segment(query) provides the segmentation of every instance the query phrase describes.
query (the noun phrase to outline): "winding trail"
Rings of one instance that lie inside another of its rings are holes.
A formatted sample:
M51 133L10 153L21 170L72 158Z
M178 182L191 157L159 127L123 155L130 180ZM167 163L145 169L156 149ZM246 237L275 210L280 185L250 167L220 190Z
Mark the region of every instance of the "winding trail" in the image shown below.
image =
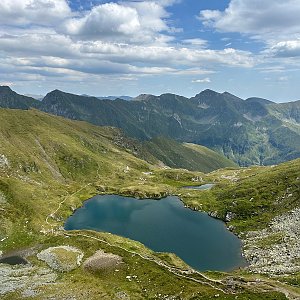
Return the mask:
M55 226L49 222L49 217L53 218L67 200L86 188L92 185L92 183L88 183L82 187L71 194L64 197L64 199L59 203L57 208L51 213L46 217L45 221L47 225L51 226L50 233L73 237L79 236L97 241L105 244L111 247L115 247L127 252L133 255L136 255L145 260L150 261L166 269L171 273L176 276L201 284L209 286L217 291L219 291L225 294L237 294L221 280L211 278L207 276L202 273L191 268L190 270L184 270L174 267L168 265L162 261L157 258L143 255L134 251L129 250L119 245L113 244L107 241L97 237L86 234L75 232L77 233L70 233L60 229L54 230ZM259 288L266 291L268 290L280 292L284 294L288 299L292 300L296 300L300 299L300 294L287 288L282 283L278 284L270 281L264 280L259 281L261 282L252 282L240 283L240 286L245 286L249 289L250 285L254 288ZM197 275L203 278L202 280L188 276L191 275ZM98 164L97 175L100 180L99 168ZM265 284L266 289L262 288ZM48 233L45 230L44 233Z
M170 272L175 275L195 282L210 286L211 287L216 290L220 291L226 294L227 293L229 292L223 289L212 284L211 282L225 286L225 285L222 281L214 279L212 279L197 271L192 269L188 271L186 271L173 267L172 267L153 257L143 255L134 251L129 250L121 246L112 244L100 238L95 237L90 235L79 233L68 233L64 231L61 231L63 235L68 236L79 236L95 240L106 244L111 247L116 247L125 251L133 255L137 255L143 259L153 262L160 266L165 268ZM189 274L191 274L189 275L195 274L199 275L208 281L210 281L208 282L204 281L194 278L188 276Z
M70 198L87 187L88 186L89 186L93 183L89 183L87 184L70 195L67 195L59 204L56 210L51 213L46 217L45 222L52 227L53 230L53 224L50 224L48 220L50 218L48 217L53 217L59 210L61 207L66 201L66 200Z

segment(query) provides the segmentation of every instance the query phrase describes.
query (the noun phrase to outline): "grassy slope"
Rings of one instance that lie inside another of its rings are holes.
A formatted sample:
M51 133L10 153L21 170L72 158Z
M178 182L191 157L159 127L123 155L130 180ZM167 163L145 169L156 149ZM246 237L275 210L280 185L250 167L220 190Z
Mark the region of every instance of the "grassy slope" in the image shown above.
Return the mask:
M229 224L235 226L237 232L260 229L265 228L272 218L283 213L300 206L300 182L299 178L300 162L300 158L277 166L269 167L259 167L245 168L237 170L221 170L209 173L206 180L219 181L218 185L210 191L206 191L200 199L196 192L192 192L188 195L183 195L184 201L191 206L207 211L216 212L218 217L224 220L227 213L232 211L236 216Z
M114 272L107 274L91 274L80 268L70 273L59 275L58 284L45 286L42 291L45 296L70 298L73 294L77 299L100 299L114 299L118 291L123 291L133 299L158 299L164 297L159 295L172 295L178 299L209 299L219 294L219 299L235 299L236 295L231 293L225 283L220 286L228 293L224 294L215 288L220 284L210 282L211 286L204 283L208 280L197 274L192 276L205 284L179 277L153 262L127 251L133 251L156 260L163 257L165 263L177 266L185 266L182 262L172 256L162 256L154 253L140 244L126 239L103 233L85 232L89 237L79 235L68 237L58 230L67 216L86 199L101 192L116 193L146 197L158 197L170 193L181 193L185 201L189 204L191 191L184 191L178 188L201 178L205 181L220 180L220 176L235 171L225 170L208 175L180 170L166 170L158 169L135 157L118 146L119 132L111 128L101 128L81 122L76 122L34 111L0 110L0 159L0 188L1 194L0 213L0 250L7 252L25 247L40 245L42 249L54 245L73 245L84 251L87 257L99 248L122 256L125 264L119 273ZM280 293L271 291L266 293L264 287L249 288L241 283L234 288L234 292L239 292L239 299L285 299ZM192 200L198 203L205 200L204 194L195 195ZM3 299L20 299L20 294L7 294ZM125 276L138 275L139 281L128 281ZM34 265L44 265L33 257L28 257ZM226 279L226 274L216 276ZM31 297L40 300L41 295ZM224 179L224 188L231 188L226 185ZM6 156L8 164L2 155ZM145 175L151 171L152 175Z
M173 140L166 138L162 137L158 137L144 143L145 150L151 153L155 157L170 167L175 168L182 168L194 171L201 171L206 173L220 168L231 167L238 167L234 162L219 154L205 147L188 143L182 144Z

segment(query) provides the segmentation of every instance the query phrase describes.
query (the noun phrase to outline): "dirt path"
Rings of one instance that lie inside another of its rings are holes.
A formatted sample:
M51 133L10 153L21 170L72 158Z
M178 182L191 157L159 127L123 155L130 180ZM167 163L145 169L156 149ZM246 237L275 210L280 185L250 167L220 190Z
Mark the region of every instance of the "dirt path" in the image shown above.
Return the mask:
M73 193L69 195L66 196L59 204L56 210L51 213L48 215L47 216L45 220L46 224L51 226L52 230L54 225L49 223L48 219L51 217L53 218L56 213L58 212L61 207L66 201L67 200L84 189L88 186L92 185L90 184L92 183L89 183L87 184Z
M176 276L199 283L200 284L207 285L211 287L217 291L219 291L225 294L231 293L232 294L236 293L231 289L221 280L211 278L204 274L200 272L193 269L188 270L184 270L174 267L172 267L155 257L146 256L136 252L127 249L119 245L115 245L110 243L105 240L87 234L79 233L70 233L63 230L54 231L54 224L49 224L49 218L52 217L53 218L67 200L86 188L92 185L92 183L88 183L73 193L64 197L64 199L59 203L57 208L51 213L46 217L45 221L47 225L51 226L50 233L55 234L62 234L66 236L79 236L87 238L92 239L105 244L111 247L116 247L125 251L133 255L137 255L143 259L153 262L158 265L166 269L170 272ZM261 281L243 282L239 282L239 287L246 287L248 290L252 285L254 289L259 289L262 291L275 291L283 293L288 299L293 300L300 300L300 294L291 287L287 288L283 283L265 280L259 280ZM193 275L197 275L204 279L202 280L192 277L191 277ZM100 180L99 170L99 166L98 165L97 175Z
M137 255L143 259L153 262L160 266L165 268L170 272L175 275L195 282L210 286L216 290L220 291L224 293L229 293L226 290L216 286L212 283L219 284L225 286L223 282L219 280L212 279L199 272L192 269L190 271L186 271L172 267L164 263L160 260L156 258L143 255L134 251L129 250L121 246L112 244L102 239L92 236L86 234L78 233L69 233L64 231L61 233L67 236L79 236L95 240L106 244L110 246L111 247L116 247L125 251L133 255ZM201 276L204 279L208 281L204 281L194 278L187 276L192 274L196 274Z

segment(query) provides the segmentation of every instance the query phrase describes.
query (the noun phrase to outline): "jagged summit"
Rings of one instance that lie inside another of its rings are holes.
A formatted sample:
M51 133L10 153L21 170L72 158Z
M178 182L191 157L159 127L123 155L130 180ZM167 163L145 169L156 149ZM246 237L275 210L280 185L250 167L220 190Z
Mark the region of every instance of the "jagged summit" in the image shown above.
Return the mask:
M33 98L20 95L14 91L8 86L0 86L0 107L6 108L21 109L28 109L31 107L36 107L38 101Z
M63 94L67 94L67 93L60 90L58 89L54 89L56 90L51 91L48 93L47 93L45 97L47 97L49 95Z
M207 97L213 97L218 96L221 94L213 90L209 89L206 89L202 91L193 97L191 98Z

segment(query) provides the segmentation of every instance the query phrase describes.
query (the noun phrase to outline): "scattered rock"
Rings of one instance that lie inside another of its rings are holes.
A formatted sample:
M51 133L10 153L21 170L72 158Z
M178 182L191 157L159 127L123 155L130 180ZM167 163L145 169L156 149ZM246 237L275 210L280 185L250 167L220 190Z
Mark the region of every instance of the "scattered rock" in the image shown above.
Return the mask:
M117 299L126 300L130 300L130 298L125 292L121 291L122 292L118 292L117 291L116 296Z
M0 168L4 168L9 166L9 162L7 158L4 154L0 154Z
M91 271L96 272L94 271L109 270L114 269L122 263L122 259L120 256L110 253L106 253L102 250L98 250L95 254L88 258L86 260L83 264L83 267L88 270Z
M62 272L69 272L75 269L79 266L80 266L82 259L84 255L80 250L74 247L68 246L60 246L56 247L51 247L42 251L41 252L37 254L37 258L45 262L53 269Z
M27 266L22 265L14 266L3 264L0 267L0 295L4 295L11 292L21 291L23 296L32 296L38 294L38 288L42 286L54 283L57 277L57 275L48 268L41 268L25 265Z
M231 213L230 211L226 213L225 220L226 222L230 222L232 220L236 217L236 214L232 212Z
M218 218L218 212L216 211L211 211L213 212L208 212L208 215L214 218Z
M260 231L254 231L247 233L243 240L244 248L243 253L249 264L249 270L254 273L277 275L282 274L288 274L300 272L300 241L299 237L300 227L300 209L298 208L290 212L281 216L274 218L268 228Z
M5 194L1 191L0 192L0 205L3 204L5 204L7 202Z

